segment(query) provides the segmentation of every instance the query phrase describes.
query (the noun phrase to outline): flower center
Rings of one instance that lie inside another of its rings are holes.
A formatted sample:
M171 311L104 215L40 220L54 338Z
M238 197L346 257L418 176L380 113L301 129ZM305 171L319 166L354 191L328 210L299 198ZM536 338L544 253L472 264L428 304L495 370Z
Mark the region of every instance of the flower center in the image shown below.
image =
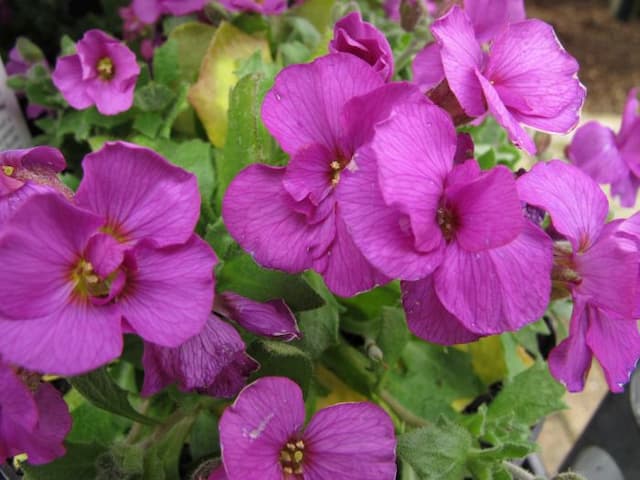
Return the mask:
M109 295L110 287L110 280L101 278L95 273L93 265L89 262L83 259L81 259L72 272L72 281L74 285L74 292L85 298L89 296L96 297L105 297Z
M442 206L437 209L436 216L437 222L441 230L444 237L447 242L451 241L455 233L455 231L458 226L458 220L455 212L444 206Z
M292 475L296 474L297 475L303 474L303 464L302 464L304 456L304 443L301 439L294 442L288 442L280 452L280 463L285 474Z
M330 163L331 171L331 184L334 188L339 183L340 179L340 173L342 169L340 162L336 161L334 161Z
M2 170L5 175L11 177L15 172L15 168L11 166L5 165L6 166L2 166Z
M42 378L40 374L25 369L21 367L15 367L14 370L16 374L24 384L32 393L37 390L41 382Z
M115 73L115 69L112 60L108 57L103 57L97 62L96 67L97 72L99 77L103 80L110 80L114 77Z
M554 243L553 254L552 281L552 299L564 298L571 295L571 290L580 284L582 280L576 269L572 247L570 243L566 241L558 241Z

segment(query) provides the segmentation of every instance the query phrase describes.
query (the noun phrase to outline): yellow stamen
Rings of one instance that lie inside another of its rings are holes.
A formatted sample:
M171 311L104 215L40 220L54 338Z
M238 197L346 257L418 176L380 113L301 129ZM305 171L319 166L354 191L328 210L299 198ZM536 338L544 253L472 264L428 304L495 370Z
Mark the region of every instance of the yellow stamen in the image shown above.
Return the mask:
M8 176L12 176L15 172L15 168L11 166L5 165L6 166L2 166L2 170L5 175Z
M113 62L110 57L102 57L97 63L96 68L99 77L103 80L111 80L115 74L115 70Z

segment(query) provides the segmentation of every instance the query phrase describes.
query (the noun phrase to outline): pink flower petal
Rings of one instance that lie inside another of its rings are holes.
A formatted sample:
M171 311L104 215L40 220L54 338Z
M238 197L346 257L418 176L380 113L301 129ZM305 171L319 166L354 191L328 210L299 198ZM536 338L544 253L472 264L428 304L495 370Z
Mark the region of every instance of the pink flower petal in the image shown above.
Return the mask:
M422 252L427 252L439 247L442 241L442 235L437 223L437 211L447 174L452 167L456 148L456 133L449 116L442 110L434 106L418 105L402 105L396 109L391 118L378 126L371 147L376 157L380 187L385 203L398 209L411 218L411 228L416 240L416 249Z
M524 5L524 0L464 0L464 10L469 17L473 25L476 36L480 42L488 42L492 40L504 29L511 23L523 21L526 17Z
M447 206L455 211L458 224L455 233L455 241L459 243L460 247L471 252L494 248L507 244L516 238L522 231L524 220L513 173L505 167L497 166L469 183L459 183L449 187L445 191L445 195ZM460 165L453 170L464 167Z
M612 183L629 174L629 169L620 154L616 142L615 134L608 128L595 121L590 121L576 131L568 150L568 156L571 162L600 184Z
M311 267L312 261L309 251L309 247L316 235L317 226L308 224L306 216L295 211L296 203L282 186L286 169L257 164L247 167L236 176L227 189L222 206L222 213L225 224L230 233L243 249L253 255L257 262L268 268L278 268L294 274Z
M118 357L122 351L122 339L121 316L117 306L111 305L98 307L86 301L76 301L67 304L48 315L41 318L26 321L0 320L0 337L4 338L0 345L0 355L9 362L20 365L30 370L61 375L76 375L88 372L105 364Z
M0 457L3 461L7 458L24 452L26 446L20 441L24 431L31 432L37 427L38 417L36 404L28 389L9 366L0 362L0 390L2 394L0 398L0 408L2 415L0 422Z
M450 87L467 115L474 117L482 115L486 110L483 102L481 87L475 75L475 70L482 67L483 59L483 54L475 34L471 21L465 12L455 5L446 14L431 25L431 30L440 48L443 68Z
M65 454L66 450L63 444L64 439L71 429L72 421L67 405L60 393L51 385L47 383L41 383L35 392L34 397L39 413L39 420L37 426L32 435L29 435L26 452L28 456L29 463L37 465L47 463Z
M128 272L125 289L117 303L128 323L144 340L166 347L176 347L201 331L212 308L214 287L213 270L217 262L215 255L209 246L194 234L185 244L161 248L157 248L149 242L142 242L135 247L134 254L136 269Z
M287 166L282 185L295 201L301 201L308 197L313 204L317 205L333 191L332 179L333 171L331 165L335 160L335 155L321 144L312 144L295 152Z
M328 249L317 256L314 260L313 268L322 275L330 291L338 296L349 297L365 291L382 284L386 283L391 280L376 269L362 254L352 239L341 215L332 215L327 221L335 221L335 236Z
M87 94L82 77L82 68L79 56L75 54L58 58L55 69L52 75L52 80L57 89L60 91L66 101L75 109L85 109L93 105L93 101Z
M152 24L159 20L162 12L161 7L161 0L133 0L131 5L136 17L145 24Z
M574 251L584 251L597 239L601 232L608 213L608 202L604 194L595 182L576 167L558 160L553 160L547 163L539 162L529 172L518 179L518 189L521 199L530 204L544 209L550 214L554 227L571 241Z
M152 150L123 142L109 142L100 150L86 156L83 164L84 176L75 197L78 204L107 219L107 233L112 233L119 241L134 242L147 238L151 239L159 246L183 243L191 237L200 212L200 199L195 176L173 165Z
M248 376L257 366L254 361L250 361L252 368L238 371L236 375L231 378L224 374L225 370L237 363L244 365L247 357L243 340L234 328L214 315L210 315L202 331L178 347L173 348L161 347L145 341L143 364L145 372L144 384L141 393L146 396L153 395L169 384L176 382L183 391L208 392L212 390L218 391L216 396L233 397L244 385Z
M224 314L247 330L257 335L279 338L287 342L301 337L295 317L284 301L280 300L274 300L266 302L258 302L232 292L225 292L221 294L224 304Z
M508 109L525 116L553 119L558 124L548 123L542 128L557 133L565 133L577 124L585 92L576 75L579 67L577 61L562 48L551 26L539 20L532 19L509 25L492 43L488 62L483 74L491 83ZM571 114L558 117L566 108L568 104L574 105ZM522 120L522 122L538 128L533 117L533 123Z
M31 196L3 228L0 238L0 263L2 267L0 274L0 316L21 321L44 316L61 309L70 301L74 286L71 274L90 237L103 223L99 217L73 206L60 195L52 193Z
M578 392L583 390L586 377L591 365L592 354L587 344L587 330L589 325L585 302L574 298L574 306L571 321L569 336L551 351L548 361L550 371L553 376L564 384L569 392Z
M396 444L394 426L388 414L378 406L367 402L337 404L318 411L311 420L304 434L305 449L303 462L304 477L313 480L327 479L342 480L392 480L396 478L395 448Z
M506 131L510 139L517 147L521 148L531 155L536 154L536 148L534 142L526 132L520 125L504 104L499 94L490 82L476 69L476 75L487 103L489 110L496 120Z
M337 191L338 200L345 223L355 243L370 263L389 277L411 280L417 280L431 273L441 263L444 252L444 238L440 246L426 252L421 252L414 247L415 239L412 233L409 216L386 204L380 191L374 153L368 147L360 150L354 160L356 172L344 172L341 184Z
M426 341L444 345L452 345L471 342L477 340L481 335L468 330L457 318L445 309L438 297L434 288L433 276L431 275L421 280L413 282L401 282L403 308L406 313L408 326L412 333Z
M589 307L589 324L586 339L587 344L603 368L609 388L612 392L624 392L624 385L628 383L640 356L640 335L638 331L638 324L636 320L626 320L610 316L598 308Z
M445 73L441 57L440 46L435 42L427 44L415 57L412 66L413 80L424 93L434 88L445 79Z
M220 419L219 427L222 456L227 474L229 478L240 478L248 480L282 480L283 472L279 460L280 452L288 441L299 439L305 416L304 404L301 389L290 379L279 377L263 377L242 390L233 405L227 408Z
M622 124L619 132L619 136L621 143L625 143L627 139L632 133L640 122L640 102L638 99L639 88L633 88L629 91L625 105L622 120Z
M332 152L342 139L342 127L340 116L343 105L351 98L364 94L382 85L384 82L380 75L365 62L351 54L336 53L318 58L313 63L288 66L277 75L273 88L266 95L262 108L262 119L270 133L274 136L285 152L292 154L310 144L319 143ZM338 154L349 154L352 152L334 152Z
M504 246L480 252L466 252L455 241L449 244L443 264L434 274L435 290L445 309L458 318L465 328L484 335L516 330L542 316L548 304L551 290L550 278L552 262L552 243L548 236L530 222L525 222L525 230L514 240Z

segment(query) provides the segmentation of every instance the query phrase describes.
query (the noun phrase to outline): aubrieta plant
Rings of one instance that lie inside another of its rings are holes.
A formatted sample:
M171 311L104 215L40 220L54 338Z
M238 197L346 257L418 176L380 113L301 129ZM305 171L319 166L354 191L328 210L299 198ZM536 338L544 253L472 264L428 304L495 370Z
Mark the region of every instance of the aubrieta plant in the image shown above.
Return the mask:
M313 480L532 479L521 463L536 448L532 427L563 406L563 393L581 391L595 357L612 392L622 392L640 356L640 215L616 219L599 184L609 184L624 206L634 206L640 179L640 115L636 88L630 91L619 134L593 121L579 128L567 150L568 160L552 159L529 129L565 135L577 127L587 91L578 78L579 63L563 48L550 25L526 16L523 0L373 1L136 0L114 4L108 15L122 24L120 33L91 28L79 39L62 38L59 58L47 60L36 45L21 37L10 54L10 84L25 100L36 135L33 147L0 154L0 458L26 480L108 479L147 480Z

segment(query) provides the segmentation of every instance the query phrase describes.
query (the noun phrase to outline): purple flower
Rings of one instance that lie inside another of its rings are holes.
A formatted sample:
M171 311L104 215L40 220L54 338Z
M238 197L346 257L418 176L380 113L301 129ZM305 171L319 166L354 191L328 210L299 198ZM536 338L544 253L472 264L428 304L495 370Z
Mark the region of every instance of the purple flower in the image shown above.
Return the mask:
M468 117L478 117L489 111L506 130L513 143L531 154L536 152L535 144L519 123L541 130L556 133L566 133L577 124L581 107L584 101L585 89L577 78L578 64L561 46L551 26L541 21L533 19L507 25L494 39L490 45L488 53L484 53L470 19L464 11L455 5L446 15L435 22L431 28L437 42L437 47L429 47L439 51L447 84Z
M384 34L371 24L363 21L359 12L354 12L339 20L334 27L334 36L329 45L329 52L334 53L341 52L353 54L370 64L376 71L380 73L385 81L389 81L393 74L393 54L390 46Z
M0 430L0 460L27 452L30 464L40 464L47 463L63 455L66 451L62 443L71 428L71 419L65 402L58 391L52 385L40 381L40 376L20 369L15 371L0 360Z
M26 199L33 194L45 192L59 192L71 199L72 192L60 182L57 174L63 170L66 166L63 156L58 150L50 147L36 147L27 149L13 150L0 152L0 228Z
M296 384L287 378L275 377L263 377L245 388L233 404L224 411L219 424L223 462L228 480L280 480L284 478L297 478L301 480L323 480L329 478L336 480L393 480L396 473L394 427L388 415L376 405L367 402L338 404L318 411L304 429L305 410L302 392Z
M640 117L638 95L638 88L633 88L629 93L622 119L620 130L617 135L609 128L594 121L587 123L577 130L568 149L568 156L571 161L600 184L611 184L612 195L620 197L621 204L626 207L631 207L635 205L638 189L640 185Z
M276 338L286 341L291 341L301 337L295 317L289 308L283 300L273 300L266 302L258 302L232 292L224 292L216 297L215 311L229 319L235 321L245 329L257 335Z
M465 0L463 3L465 12L471 21L476 39L483 44L488 44L511 23L523 21L526 17L523 0ZM413 63L413 80L425 91L430 90L442 82L446 77L443 69L440 48L437 42L432 42L417 54Z
M581 391L584 386L584 379L590 367L592 356L596 357L602 366L610 389L615 392L621 392L640 355L640 337L635 319L638 315L634 300L636 299L640 257L636 245L620 233L620 221L605 224L608 212L607 199L596 183L578 169L557 159L548 163L539 163L529 172L518 179L518 188L522 200L546 210L550 216L555 230L566 238L554 243L553 287L555 297L571 295L574 304L569 336L550 353L549 362L551 373L566 385L569 391Z
M133 0L130 7L137 18L142 22L146 24L153 24L157 22L161 16L166 15L182 16L201 11L211 0Z
M234 397L244 385L250 373L256 370L259 365L246 354L243 340L233 327L212 314L201 332L178 347L171 348L158 346L145 341L143 360L145 374L142 395L147 396L154 394L173 382L178 382L180 389L184 391L196 391L218 397Z
M368 148L362 149L355 160L357 168L339 196L345 221L355 243L370 262L388 276L402 279L403 301L410 329L423 339L442 344L469 342L481 336L516 329L539 318L544 312L549 300L551 260L551 242L542 231L524 218L513 173L501 165L483 173L474 159L454 165L457 146L456 132L448 115L438 107L421 104L397 106L390 118L376 127L376 133Z
M395 103L404 97L427 102L417 88L405 83L384 85L382 77L366 63L353 55L338 53L322 57L309 64L288 66L277 77L273 88L267 93L262 109L262 118L267 128L292 159L286 167L274 167L258 164L247 166L230 184L223 202L223 219L232 236L265 267L281 269L293 273L312 268L322 274L329 288L338 295L349 296L389 280L370 265L353 242L344 222L336 194L350 181L349 170L357 167L353 160L356 150L370 139L375 124L386 117Z
M267 15L277 15L283 13L287 8L287 0L220 0L220 3L229 10L237 12L245 12L262 14Z
M65 99L73 108L82 109L95 105L100 113L106 115L114 115L128 110L133 103L135 85L140 72L134 53L121 42L101 31L96 29L87 31L77 45L77 53L59 58L52 76L53 82Z
M199 196L195 177L169 163L151 150L115 141L84 159L84 176L75 198L76 207L59 195L47 193L31 196L11 218L0 233L0 337L0 352L7 361L33 370L69 375L85 372L116 358L122 351L122 332L135 332L145 340L167 347L176 347L202 330L211 309L213 298L213 268L217 260L210 247L192 233L199 214Z

